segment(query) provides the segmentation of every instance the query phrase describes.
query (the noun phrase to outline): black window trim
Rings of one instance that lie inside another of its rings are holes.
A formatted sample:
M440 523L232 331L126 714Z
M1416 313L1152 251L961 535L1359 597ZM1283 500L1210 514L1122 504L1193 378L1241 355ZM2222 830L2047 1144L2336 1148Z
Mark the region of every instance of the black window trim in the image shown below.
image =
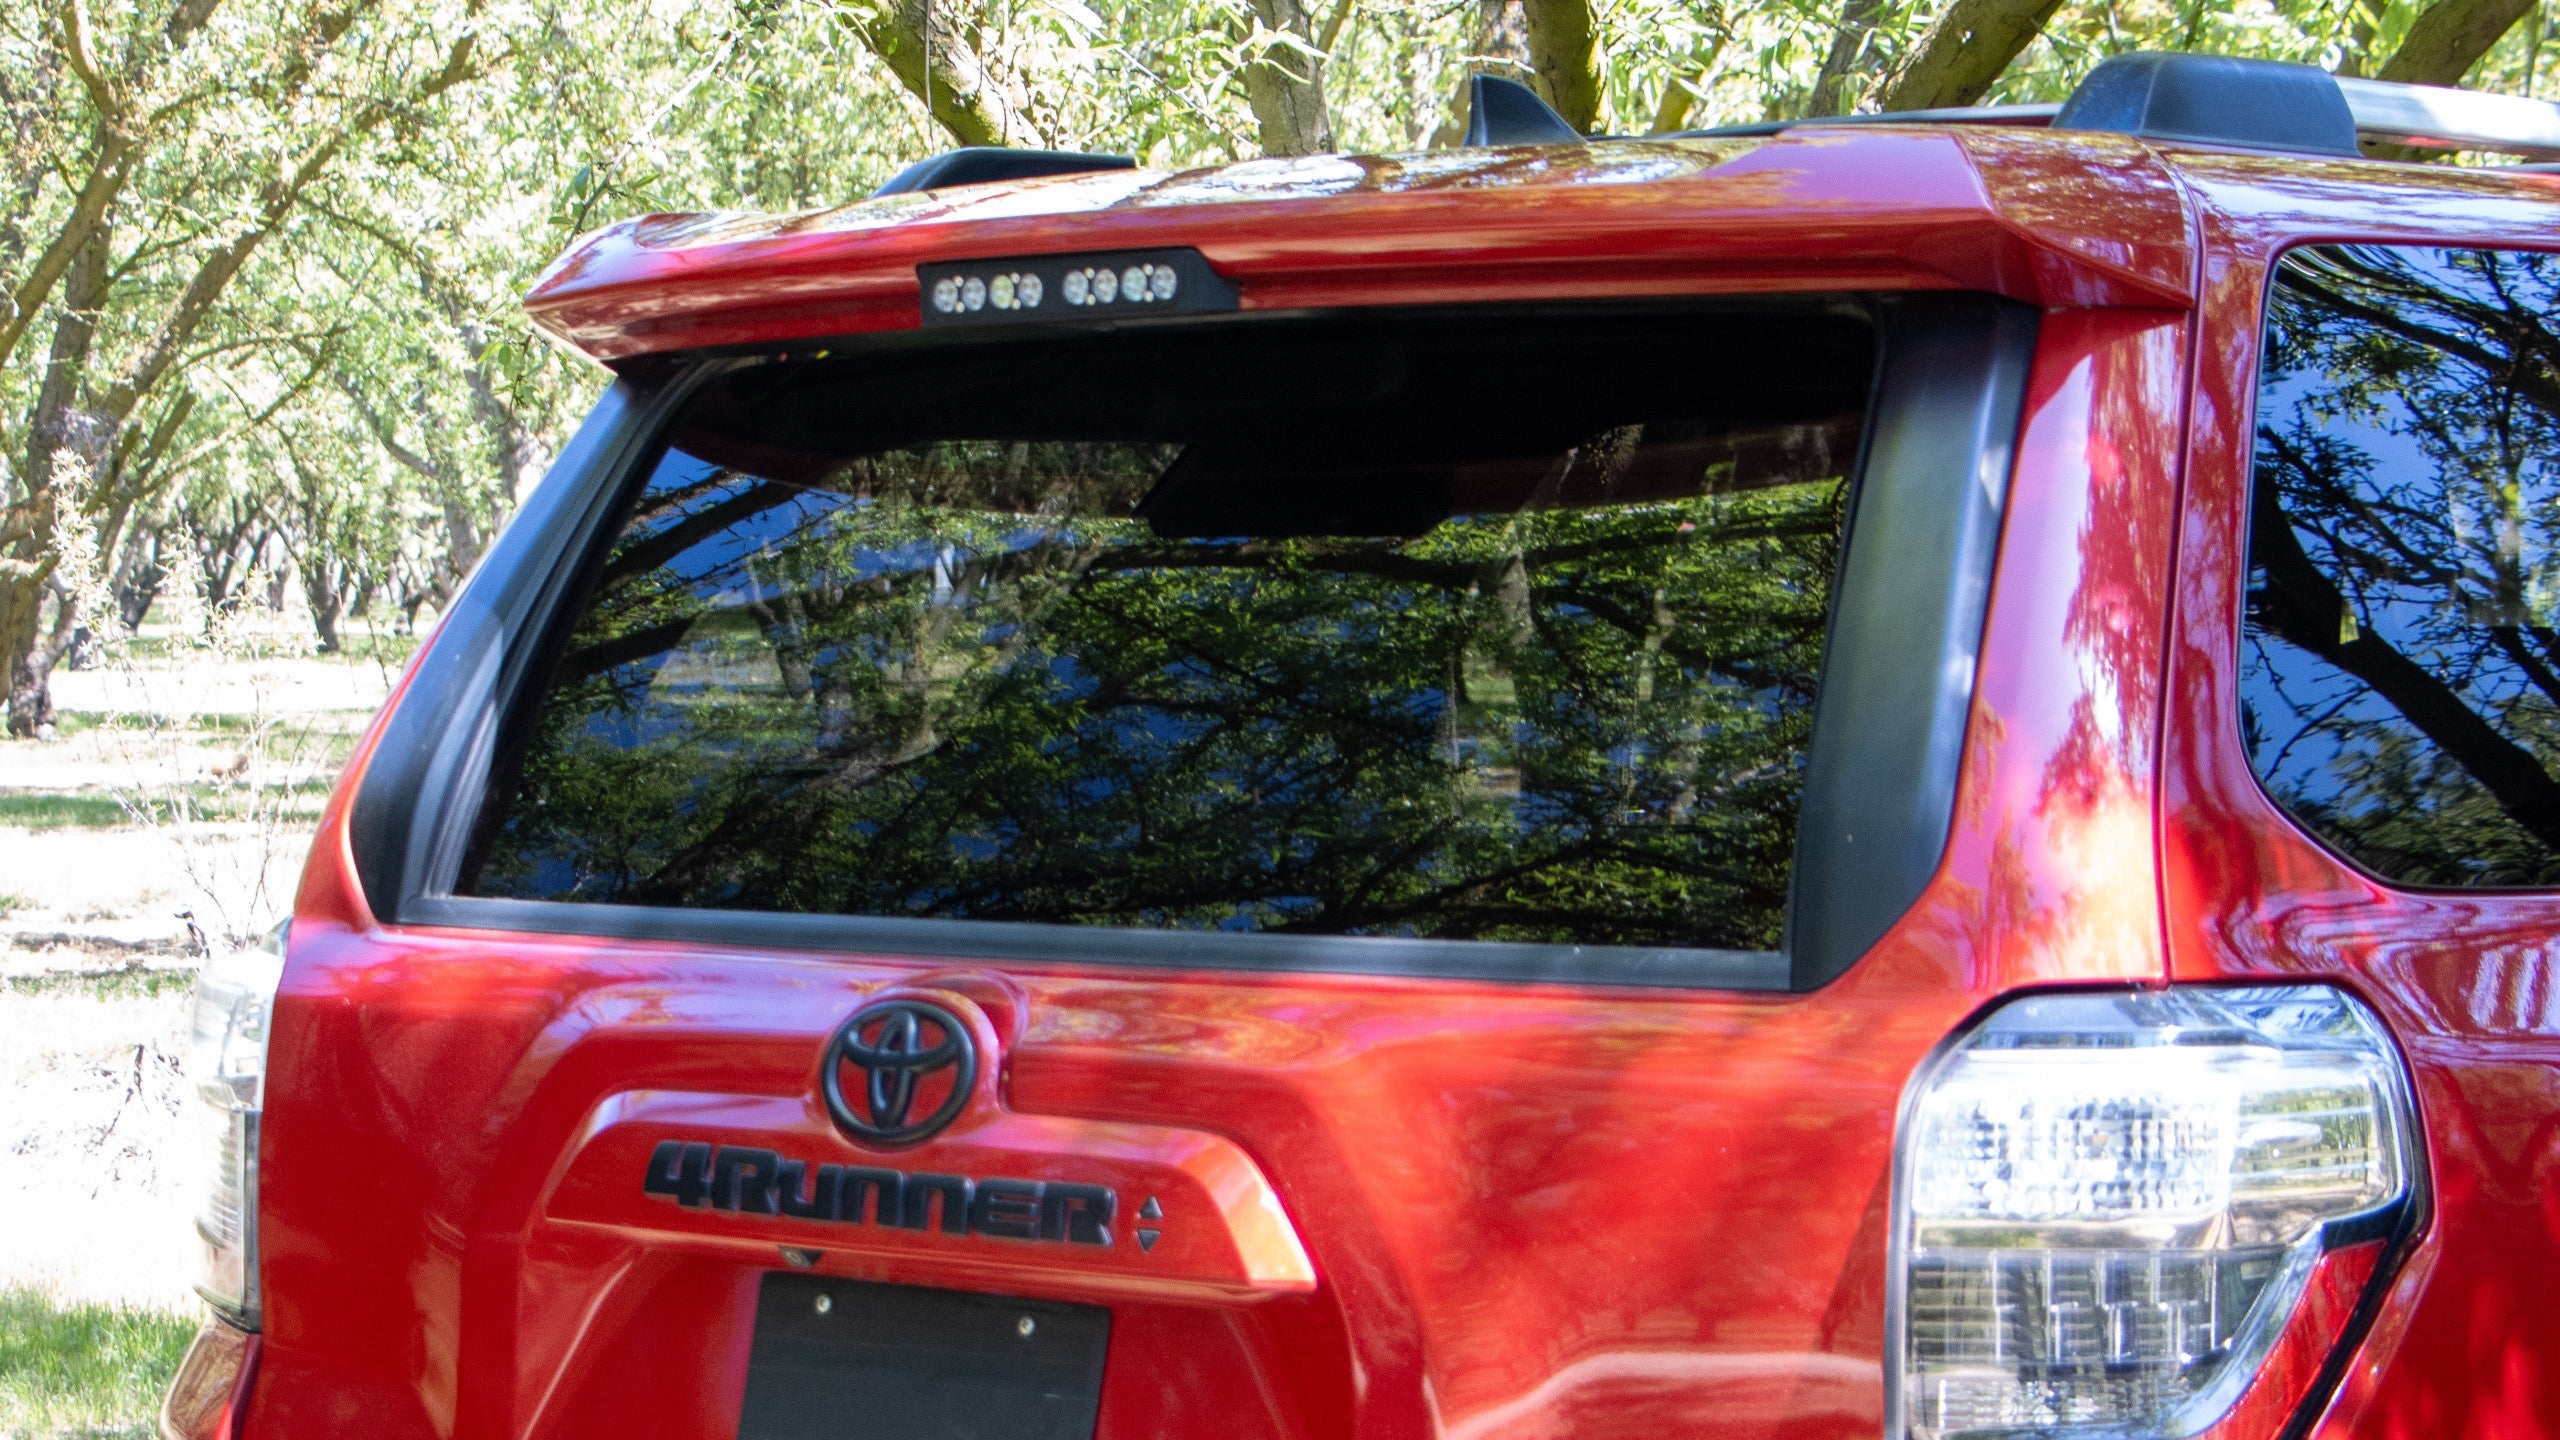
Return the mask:
M357 875L379 920L402 925L867 955L1215 971L1296 972L1615 987L1807 993L1844 974L1916 900L1943 858L2039 311L1986 293L1936 292L1910 295L1700 299L1700 309L1858 305L1878 321L1878 372L1857 464L1809 757L1782 951L1162 931L979 920L836 916L471 897L451 893L503 726L514 712L670 421L704 382L774 353L718 354L628 367L580 428L454 602L371 759L348 822ZM1002 335L903 332L834 342L833 348L1005 343ZM1527 324L1552 323L1630 302L1508 306ZM1237 326L1308 317L1265 313L1138 323Z

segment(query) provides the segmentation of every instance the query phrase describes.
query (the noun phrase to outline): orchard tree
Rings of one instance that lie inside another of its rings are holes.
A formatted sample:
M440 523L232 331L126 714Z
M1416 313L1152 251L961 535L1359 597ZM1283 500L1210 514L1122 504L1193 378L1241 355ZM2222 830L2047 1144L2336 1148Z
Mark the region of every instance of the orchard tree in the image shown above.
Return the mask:
M1339 150L1399 152L1454 140L1469 74L1487 70L1528 81L1573 125L1594 133L1661 133L1722 122L2058 97L2104 55L2140 48L2213 50L2324 64L2342 73L2536 93L2549 89L2546 12L2517 0L2278 0L2244 15L2194 0L2136 6L2114 0L1486 0L574 0L33 0L0 10L0 671L10 735L37 734L51 717L49 677L84 635L137 623L183 551L207 585L247 565L331 588L340 615L381 591L409 611L442 604L603 383L601 374L536 342L515 303L546 262L585 229L651 210L812 209L856 200L906 163L952 143L1106 149L1163 168Z
M341 168L364 164L383 132L430 116L438 99L487 65L476 4L396 5L374 0L222 7L222 0L162 0L92 17L85 0L16 9L10 48L31 57L29 106L41 112L36 144L14 154L8 182L29 204L0 263L11 290L0 323L0 453L10 464L7 505L0 513L0 665L6 668L9 733L32 736L51 722L50 676L94 601L62 571L65 554L115 554L128 521L164 491L189 440L240 417L211 414L192 372L212 354L258 340L226 332L222 304L246 267L299 218L306 200Z

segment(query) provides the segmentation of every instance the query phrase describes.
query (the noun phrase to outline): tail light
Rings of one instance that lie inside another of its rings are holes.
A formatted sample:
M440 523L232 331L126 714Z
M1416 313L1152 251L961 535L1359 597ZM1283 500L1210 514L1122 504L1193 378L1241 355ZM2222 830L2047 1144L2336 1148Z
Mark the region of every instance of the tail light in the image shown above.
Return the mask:
M283 964L287 927L281 924L260 944L250 949L219 951L208 958L196 984L188 1074L217 1131L213 1182L196 1227L205 1244L205 1273L197 1288L204 1299L233 1323L254 1331L260 1314L257 1266L258 1143L271 1011Z
M2410 1202L2416 1141L2405 1071L2378 1022L2359 1002L2327 986L2040 995L1999 1008L1921 1074L1906 1105L1897 1191L1891 1353L1896 1437L2188 1436L2208 1428L2243 1392L2293 1317L2315 1267L2329 1249L2380 1233Z

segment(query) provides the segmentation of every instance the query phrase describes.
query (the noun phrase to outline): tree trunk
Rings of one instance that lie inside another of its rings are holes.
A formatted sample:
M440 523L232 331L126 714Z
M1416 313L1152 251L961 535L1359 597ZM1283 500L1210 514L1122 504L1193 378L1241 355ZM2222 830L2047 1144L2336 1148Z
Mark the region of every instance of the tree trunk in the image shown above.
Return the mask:
M2455 87L2519 19L2533 9L2533 0L2442 0L2416 17L2401 44L2376 75L2377 80ZM2439 149L2367 141L2362 148L2374 158L2408 161L2444 159L2450 152Z
M0 588L0 636L7 640L8 673L7 678L8 734L16 738L32 738L53 721L48 672L27 664L41 630L41 610L46 591L42 584L13 583Z
M88 623L82 623L73 629L68 650L63 663L65 667L75 672L91 670L104 663L106 656L103 641Z
M1475 68L1496 72L1517 71L1517 78L1529 79L1529 51L1522 0L1478 0L1478 17L1468 54L1478 62ZM1445 148L1458 144L1470 124L1471 70L1461 71L1451 110L1429 141L1432 148Z
M1652 115L1647 132L1656 136L1686 129L1699 93L1688 77L1701 84L1707 80L1730 37L1728 32L1718 29L1666 79L1663 93Z
M932 119L964 146L1018 146L1043 149L1049 144L995 77L990 75L974 47L948 20L949 0L938 7L925 0L853 0L849 7L857 32L911 93L923 100Z
M2416 17L2397 49L2374 78L2385 81L2455 87L2532 6L2534 0L2441 0Z
M305 598L310 610L320 653L337 654L342 650L338 627L342 590L337 578L342 568L315 555L300 570Z
M1336 148L1323 87L1323 58L1314 45L1312 21L1298 0L1251 0L1261 45L1258 55L1243 68L1240 76L1257 123L1265 154L1287 156L1325 153Z
M0 524L8 545L0 554L0 657L6 657L9 735L34 738L54 720L48 679L60 656L57 635L66 644L78 618L64 626L62 606L76 607L76 598L58 599L55 625L45 625L47 601L54 598L62 530L82 522L78 493L66 497L61 482L72 479L76 490L94 476L113 432L82 406L80 378L85 369L108 287L108 229L96 226L64 274L46 373L31 410L23 477L24 495Z
M123 630L130 635L140 628L168 575L159 557L160 531L149 524L137 524L127 539L111 586Z
M1884 112L1973 105L1979 103L2010 64L2041 32L2042 27L2060 7L2060 0L1956 0L1929 31L1916 56L1888 90L1880 107Z
M1861 72L1869 56L1875 25L1882 9L1882 0L1846 0L1829 51L1814 84L1804 112L1807 117L1828 117L1850 113L1867 88Z
M1529 60L1536 90L1575 130L1589 134L1600 118L1605 85L1604 66L1592 0L1525 0L1523 5Z

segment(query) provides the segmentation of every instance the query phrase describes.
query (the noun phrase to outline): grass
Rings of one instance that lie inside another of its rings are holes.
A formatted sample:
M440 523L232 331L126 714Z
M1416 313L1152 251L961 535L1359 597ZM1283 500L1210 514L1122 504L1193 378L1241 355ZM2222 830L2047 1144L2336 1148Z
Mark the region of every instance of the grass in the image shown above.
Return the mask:
M131 818L114 796L94 793L0 790L0 826L42 830L69 828L101 828L131 824Z
M339 658L355 662L387 665L395 668L405 665L422 641L422 633L401 633L396 631L348 629L341 633L342 648Z
M98 1000L153 998L192 987L198 973L194 966L159 967L132 964L114 970L60 970L0 977L0 988L20 995L75 994Z
M316 658L367 664L402 666L422 641L422 634L370 629L358 626L341 630L341 649L333 655L323 655ZM199 645L164 634L137 634L116 640L117 653L130 660L162 661L202 654ZM273 643L272 637L254 637L244 658L255 660L282 655L298 657L303 654L304 637L295 634L287 645Z
M0 1288L0 1434L29 1437L147 1436L154 1433L158 1403L198 1327L195 1318L166 1311L93 1304L59 1305L29 1287Z
M258 819L260 796L243 787L199 781L173 791L139 794L121 802L115 794L91 790L51 791L0 789L0 826L34 830L117 828L152 820L171 822L184 818L211 821ZM272 811L306 820L316 817L337 778L333 772L265 789L263 803ZM0 916L12 907L0 903ZM186 804L182 811L176 803L183 798Z
M20 910L32 908L33 902L22 896L0 891L0 918L4 918Z
M295 728L344 728L349 723L360 725L368 716L358 716L351 722L305 722L301 727L290 726L276 718L224 712L197 713L184 717L182 725L170 717L147 711L87 711L66 709L55 712L57 732L64 737L99 729L143 734L165 729L180 729L189 734L223 736L250 735L264 728L270 741L291 736L278 733Z

